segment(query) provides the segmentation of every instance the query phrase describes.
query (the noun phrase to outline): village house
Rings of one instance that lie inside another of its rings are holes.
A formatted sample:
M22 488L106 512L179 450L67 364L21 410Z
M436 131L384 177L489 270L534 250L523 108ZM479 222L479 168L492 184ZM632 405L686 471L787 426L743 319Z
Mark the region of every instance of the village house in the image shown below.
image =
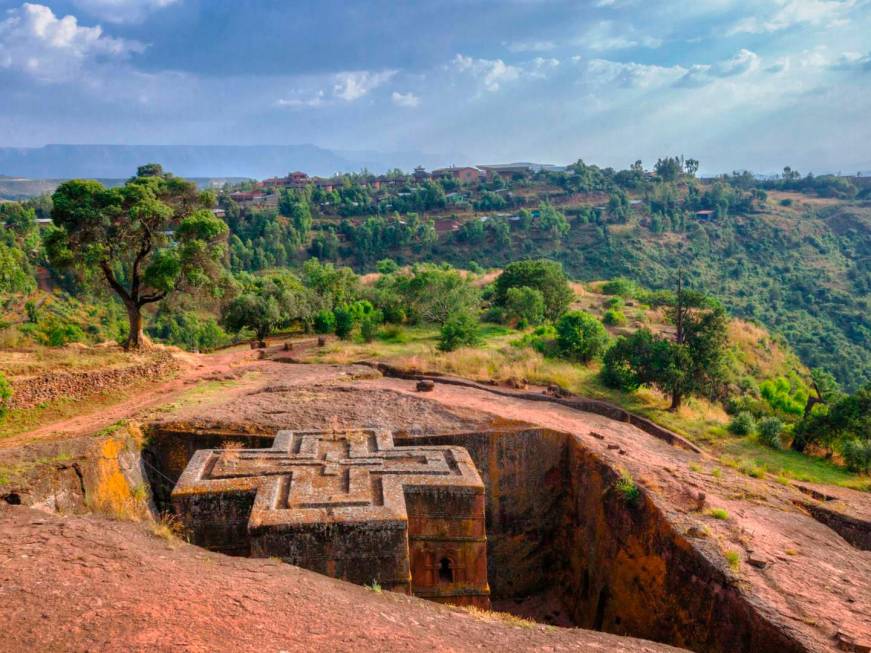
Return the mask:
M484 175L481 171L473 167L458 167L452 166L447 168L436 169L432 171L432 178L437 179L452 178L463 184L478 183Z

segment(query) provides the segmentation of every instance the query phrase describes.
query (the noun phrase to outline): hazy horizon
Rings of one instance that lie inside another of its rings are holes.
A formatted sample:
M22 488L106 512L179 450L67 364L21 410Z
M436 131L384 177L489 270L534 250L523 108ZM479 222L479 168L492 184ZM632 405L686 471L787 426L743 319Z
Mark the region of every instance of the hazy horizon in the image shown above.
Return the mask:
M638 158L649 168L660 155L683 154L700 160L704 175L743 169L767 175L789 165L801 171L854 173L871 169L871 43L870 0L713 0L695 3L594 0L582 3L559 0L472 0L398 4L384 0L348 4L337 1L210 3L203 0L68 0L34 3L0 0L0 147L40 147L47 144L142 145L313 145L333 152L424 153L448 164L524 161L565 164L578 159L623 169Z

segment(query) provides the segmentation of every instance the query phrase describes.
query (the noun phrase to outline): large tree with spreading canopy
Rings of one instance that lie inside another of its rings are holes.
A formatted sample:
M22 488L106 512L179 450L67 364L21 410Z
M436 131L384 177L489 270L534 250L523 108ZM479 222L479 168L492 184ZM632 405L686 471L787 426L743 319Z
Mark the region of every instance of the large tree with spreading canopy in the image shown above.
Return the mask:
M46 248L53 265L59 268L74 269L86 280L102 279L124 304L129 318L129 333L125 348L136 349L143 346L142 307L159 302L173 292L199 290L214 287L214 282L221 276L226 250L227 225L210 211L215 201L210 193L198 191L194 184L164 172L157 163L139 167L136 175L120 187L108 188L93 180L71 180L60 185L53 195L53 229L46 235Z

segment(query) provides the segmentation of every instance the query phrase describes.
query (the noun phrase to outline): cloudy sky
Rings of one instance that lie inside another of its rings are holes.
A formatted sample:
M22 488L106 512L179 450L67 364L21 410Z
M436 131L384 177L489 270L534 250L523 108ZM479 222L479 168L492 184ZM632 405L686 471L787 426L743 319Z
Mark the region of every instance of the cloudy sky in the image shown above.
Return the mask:
M659 155L682 153L700 159L705 173L747 168L764 173L789 164L803 171L871 169L871 0L247 0L46 0L30 3L0 0L0 146L36 146L48 143L197 144L313 144L335 149L416 150L479 163L514 160L566 163L577 159L623 167L640 157L649 167Z

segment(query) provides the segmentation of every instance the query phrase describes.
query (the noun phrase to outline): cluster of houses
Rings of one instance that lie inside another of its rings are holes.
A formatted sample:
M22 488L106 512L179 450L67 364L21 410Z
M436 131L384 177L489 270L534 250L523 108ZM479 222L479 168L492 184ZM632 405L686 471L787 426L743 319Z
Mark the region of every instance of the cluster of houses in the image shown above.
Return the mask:
M389 175L371 176L361 180L376 191L398 188L410 183L421 183L427 180L443 180L452 179L463 185L470 185L500 177L507 179L525 178L543 170L565 170L561 167L527 163L469 166L454 166L427 171L421 166L416 167L411 175ZM342 183L342 177L337 176L332 178L312 177L303 172L297 171L290 173L284 177L273 177L256 183L252 190L234 192L229 196L236 202L244 206L254 206L262 208L275 208L278 200L276 191L282 188L302 189L311 185L326 192L331 192Z

